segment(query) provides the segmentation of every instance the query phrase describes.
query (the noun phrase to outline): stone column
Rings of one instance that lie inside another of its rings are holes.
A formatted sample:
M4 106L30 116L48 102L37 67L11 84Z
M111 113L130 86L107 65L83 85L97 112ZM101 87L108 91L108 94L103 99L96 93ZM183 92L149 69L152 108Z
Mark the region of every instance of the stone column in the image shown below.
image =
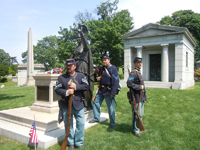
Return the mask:
M132 68L132 61L131 57L132 59L132 54L131 49L132 48L128 47L124 49L124 80L127 80L129 76L128 73L128 68L129 68L131 72Z
M138 46L134 47L137 49L137 57L143 58L142 57L142 46ZM141 74L143 74L143 66L141 69Z
M34 66L33 51L33 43L32 36L32 32L31 27L28 32L28 46L27 61L27 79L24 85L26 86L30 86L35 85L35 81L33 77L34 73Z
M168 50L169 44L161 44L162 48L163 47L162 51L161 66L162 67L161 70L161 81L164 82L169 82L169 57Z
M175 43L175 82L182 82L183 80L184 64L185 66L184 55L183 47L184 49L183 42L179 42L181 43Z

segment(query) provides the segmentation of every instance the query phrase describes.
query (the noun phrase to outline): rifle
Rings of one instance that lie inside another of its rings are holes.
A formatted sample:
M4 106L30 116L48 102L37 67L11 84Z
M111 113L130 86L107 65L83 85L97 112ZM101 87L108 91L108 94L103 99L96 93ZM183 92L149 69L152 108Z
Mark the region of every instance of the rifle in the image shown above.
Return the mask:
M66 135L61 147L60 150L66 150L67 144L67 139L69 135L70 131L70 126L71 114L72 102L74 95L71 94L68 102L68 112L67 117L68 119L67 124Z
M94 102L98 93L100 84L100 80L99 79L97 89L95 95L93 99ZM101 74L103 66L102 67L100 73L100 77L101 75Z
M137 108L136 104L136 100L134 95L134 91L131 89L130 88L133 97L134 107L134 115L136 115L138 119L138 124L141 131L142 131L146 130L144 126L140 117L139 116L138 111L141 98L142 93L142 89L140 92L140 96L138 106ZM140 83L141 85L141 81L139 77L138 72L136 72L140 81ZM128 67L128 72L130 75L130 71Z

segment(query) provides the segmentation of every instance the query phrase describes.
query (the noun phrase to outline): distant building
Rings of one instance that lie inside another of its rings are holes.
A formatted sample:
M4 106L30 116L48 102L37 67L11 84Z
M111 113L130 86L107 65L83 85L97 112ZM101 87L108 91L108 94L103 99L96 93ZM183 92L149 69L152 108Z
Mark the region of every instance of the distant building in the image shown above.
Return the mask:
M17 79L18 83L18 86L23 86L25 83L27 79L27 64L19 64L18 67L18 81ZM42 64L34 64L34 75L37 74L45 73L45 66Z
M124 81L121 81L122 85L126 87L126 83L128 76L127 66L132 70L134 69L133 60L136 56L143 58L143 65L142 69L143 79L147 87L181 89L185 89L194 86L194 49L197 44L195 40L192 36L187 28L155 24L156 23L150 23L145 25L138 29L121 36L125 40L124 49Z

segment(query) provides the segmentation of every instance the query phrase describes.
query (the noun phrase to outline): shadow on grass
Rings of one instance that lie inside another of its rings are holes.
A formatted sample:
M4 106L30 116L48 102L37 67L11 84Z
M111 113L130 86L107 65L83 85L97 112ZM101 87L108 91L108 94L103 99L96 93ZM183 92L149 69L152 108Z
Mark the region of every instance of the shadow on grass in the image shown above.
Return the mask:
M9 96L9 94L0 94L0 101L7 100L13 100L13 99L25 97L24 95L20 96Z
M125 123L120 124L116 124L115 129L110 128L109 124L110 125L108 122L101 122L100 124L108 126L107 131L107 132L111 132L116 131L124 133L132 133L131 128L132 128L130 124L123 124Z

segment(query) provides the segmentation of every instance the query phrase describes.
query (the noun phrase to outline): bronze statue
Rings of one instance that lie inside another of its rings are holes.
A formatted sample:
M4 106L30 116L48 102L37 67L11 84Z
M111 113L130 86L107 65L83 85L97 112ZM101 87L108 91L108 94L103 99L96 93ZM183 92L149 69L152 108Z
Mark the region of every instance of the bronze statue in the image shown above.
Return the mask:
M87 78L89 86L88 90L85 93L85 106L87 109L88 110L92 109L92 105L91 102L92 102L92 98L94 87L94 74L93 61L92 54L90 49L87 45L86 39L87 41L88 32L87 27L84 25L80 25L79 23L79 26L75 28L78 32L76 36L76 37L78 44L78 45L74 50L72 54L71 58L74 58L76 62L76 71L84 73Z

